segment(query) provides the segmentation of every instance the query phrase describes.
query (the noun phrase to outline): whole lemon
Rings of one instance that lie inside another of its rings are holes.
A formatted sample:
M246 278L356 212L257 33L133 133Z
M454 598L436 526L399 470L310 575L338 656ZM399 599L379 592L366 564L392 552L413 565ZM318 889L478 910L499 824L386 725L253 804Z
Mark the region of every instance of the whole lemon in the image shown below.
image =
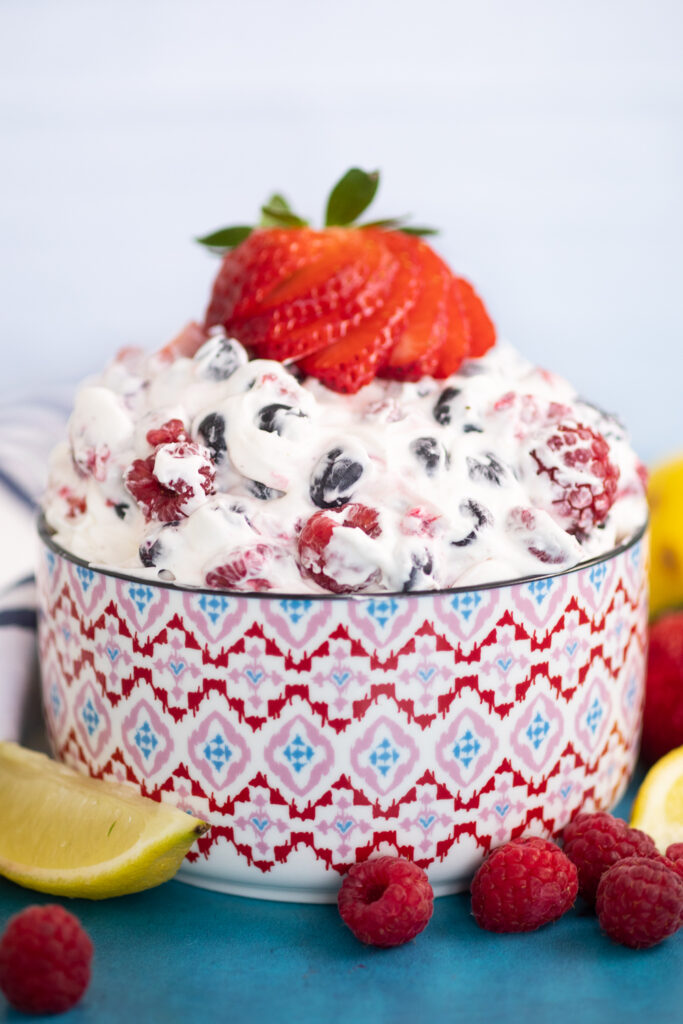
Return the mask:
M666 461L651 471L648 487L648 497L650 508L650 591L650 613L653 618L668 608L683 606L683 456Z

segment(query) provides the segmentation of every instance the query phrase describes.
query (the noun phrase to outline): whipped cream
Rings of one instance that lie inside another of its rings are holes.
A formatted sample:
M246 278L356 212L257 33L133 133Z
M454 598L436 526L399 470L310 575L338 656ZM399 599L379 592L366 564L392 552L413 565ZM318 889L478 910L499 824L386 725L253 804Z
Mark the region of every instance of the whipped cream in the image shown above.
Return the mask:
M129 350L78 392L66 439L54 450L43 511L58 545L93 565L190 586L300 593L426 590L501 581L562 570L617 547L645 523L647 511L640 465L618 420L580 398L568 382L527 362L508 344L500 342L481 359L466 361L450 379L401 384L377 379L354 395L338 395L310 377L301 381L279 362L249 359L239 343L216 331L191 358Z

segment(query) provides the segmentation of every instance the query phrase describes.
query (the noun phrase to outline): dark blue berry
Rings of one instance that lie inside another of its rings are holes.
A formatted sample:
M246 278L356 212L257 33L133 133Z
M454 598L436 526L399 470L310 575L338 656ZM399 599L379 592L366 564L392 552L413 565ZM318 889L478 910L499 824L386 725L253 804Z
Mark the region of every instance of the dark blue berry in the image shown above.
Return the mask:
M453 411L452 406L454 400L460 393L460 389L452 387L446 387L441 393L433 409L433 415L436 421L441 425L447 425L451 423Z
M215 348L208 360L202 368L202 375L210 380L221 381L227 380L239 367L245 363L245 353L232 339L222 336L209 341L208 346L213 341Z
M246 485L249 492L252 496L262 501L269 501L283 496L285 492L271 487L259 481L249 480Z
M139 557L144 567L153 567L159 564L159 562L163 555L165 547L163 535L163 531L176 527L180 524L180 520L176 520L165 523L155 535L145 538L139 548Z
M432 437L424 437L413 440L410 444L410 449L422 465L425 471L428 476L435 476L448 462L447 454L444 448L436 438Z
M485 462L470 456L466 459L469 477L474 481L483 481L500 486L507 474L506 468L490 453L485 453Z
M125 519L127 511L131 506L126 502L121 502L113 505L114 511L118 517L123 520Z
M429 552L425 551L421 553L414 552L411 556L412 566L409 575L402 588L403 592L408 592L414 590L424 581L425 577L430 577L433 570L433 559Z
M348 503L352 496L354 489L364 472L364 466L340 447L328 451L319 461L312 474L309 490L311 501L321 509L338 508Z
M464 424L463 429L463 433L483 433L484 431L482 427L477 425L471 424Z
M465 537L459 540L451 542L453 546L462 547L467 546L476 540L478 532L482 527L492 524L493 518L488 510L483 506L473 500L466 500L460 504L459 511L464 515L470 516L474 521L474 527Z
M256 424L259 429L269 432L274 432L281 436L285 426L285 418L291 416L304 418L305 414L289 405L278 403L273 403L261 409L257 415L256 420Z
M216 463L220 463L223 459L227 450L225 435L226 420L220 413L210 413L202 420L197 429L200 436L204 444L209 450L213 459Z

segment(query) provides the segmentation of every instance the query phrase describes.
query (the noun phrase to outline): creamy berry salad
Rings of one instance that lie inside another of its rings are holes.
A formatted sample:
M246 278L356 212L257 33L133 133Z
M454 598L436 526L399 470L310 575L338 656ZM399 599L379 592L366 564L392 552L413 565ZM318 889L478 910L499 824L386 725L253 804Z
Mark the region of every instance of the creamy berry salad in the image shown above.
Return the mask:
M379 174L351 168L333 188L327 203L324 229L314 230L276 193L262 208L260 225L225 228L198 240L223 256L202 324L191 324L155 356L125 349L106 371L79 391L65 442L54 453L44 514L58 544L91 564L184 585L251 592L348 594L443 589L560 571L608 551L633 535L646 521L644 474L617 420L579 398L570 384L529 364L507 344L496 343L496 329L473 285L453 272L421 236L433 230L408 226L402 217L357 224L378 189Z
M178 354L201 329L189 328L182 343L152 356L130 349L78 392L66 440L54 451L44 514L58 544L90 564L194 587L289 593L344 593L416 591L507 580L563 570L611 549L634 534L647 518L641 468L618 421L582 399L566 381L529 363L502 341L446 379L427 377L409 383L375 379L352 395L339 393L275 360L249 359L243 345L215 327L191 357Z

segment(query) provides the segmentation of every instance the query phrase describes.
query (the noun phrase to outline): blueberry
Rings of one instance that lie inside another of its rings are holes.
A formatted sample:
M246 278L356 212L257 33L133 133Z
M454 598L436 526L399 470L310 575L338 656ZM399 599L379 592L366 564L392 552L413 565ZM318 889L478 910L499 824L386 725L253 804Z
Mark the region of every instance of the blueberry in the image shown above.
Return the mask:
M223 459L227 450L225 435L225 429L226 425L224 417L218 413L209 413L201 422L197 429L198 433L206 447L210 450L212 457L216 463L220 463Z
M312 474L309 490L310 498L315 505L323 509L338 508L350 502L355 486L365 471L362 463L338 446L327 452L318 462Z
M448 464L448 458L445 450L438 440L433 437L423 437L413 440L410 444L410 450L416 457L423 466L425 471L428 476L435 476L440 470L444 466Z
M462 547L468 546L475 540L480 529L485 526L492 524L493 518L488 510L477 502L470 499L461 503L458 510L464 515L470 516L474 521L474 527L465 537L459 540L450 542L453 546Z
M507 470L496 458L492 453L485 453L485 462L470 456L466 459L469 477L474 481L483 481L500 486L507 474Z
M418 584L422 583L425 577L431 576L433 569L433 560L429 552L425 550L421 553L413 552L411 555L412 566L409 575L402 588L403 592L408 592L416 589Z
M474 433L472 432L480 433L484 432L482 427L472 424L464 424L463 429L463 433Z
M163 536L163 531L180 525L180 520L174 520L164 524L156 533L144 539L139 548L139 557L144 567L152 567L158 565L160 560L163 556L165 547Z
M257 415L256 420L256 424L259 429L269 432L274 432L281 436L285 425L285 418L288 416L293 416L305 418L305 414L289 405L278 403L272 403L262 408Z
M120 519L124 520L126 516L126 513L130 506L127 502L121 502L113 505L113 509L116 514Z
M252 496L262 501L269 501L283 496L285 492L271 487L259 481L249 480L246 485L249 492Z
M460 389L452 387L446 387L441 393L433 409L433 416L438 423L444 426L450 424L452 417L452 405L453 401L460 393Z
M225 381L241 366L246 362L246 355L242 347L233 340L224 336L220 336L212 339L199 351L206 355L209 349L209 357L202 367L202 376L215 381Z

